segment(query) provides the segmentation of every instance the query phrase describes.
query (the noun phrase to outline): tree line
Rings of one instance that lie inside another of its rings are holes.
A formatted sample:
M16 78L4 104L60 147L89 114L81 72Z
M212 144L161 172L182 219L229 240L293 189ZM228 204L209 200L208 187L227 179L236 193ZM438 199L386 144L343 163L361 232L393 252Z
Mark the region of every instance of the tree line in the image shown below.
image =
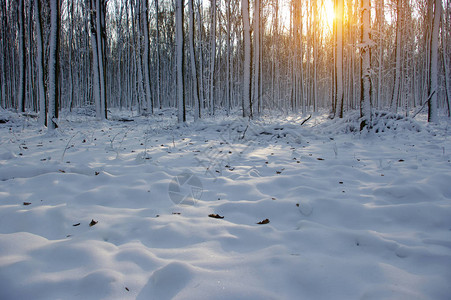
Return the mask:
M90 108L99 120L108 118L108 107L135 110L138 114L151 115L164 108L175 107L180 122L185 122L191 114L195 120L223 109L228 114L239 109L242 116L252 118L267 110L310 112L323 108L329 109L332 117L342 117L346 110L361 109L362 127L370 126L374 110L384 109L407 114L427 106L430 120L436 123L440 109L450 111L450 52L447 47L451 37L450 2L440 0L333 0L332 4L324 0L103 0L0 0L0 70L1 108L24 112L36 112L41 124L53 128L57 126L58 113L61 109ZM326 12L328 5L333 5L335 15L331 23Z

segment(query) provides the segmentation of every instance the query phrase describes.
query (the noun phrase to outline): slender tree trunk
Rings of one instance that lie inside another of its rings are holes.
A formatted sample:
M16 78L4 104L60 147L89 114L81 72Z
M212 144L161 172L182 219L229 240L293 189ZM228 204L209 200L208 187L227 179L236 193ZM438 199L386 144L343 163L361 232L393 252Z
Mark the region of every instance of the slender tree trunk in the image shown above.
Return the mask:
M339 118L343 118L343 100L344 96L343 83L343 0L336 0L336 8L335 12L336 20L336 55L335 59L336 67L335 65L336 75L336 93L335 97L336 101L336 112Z
M250 30L249 7L249 0L242 0L241 4L243 23L244 47L243 85L242 104L243 113L243 117L253 118L252 110L251 87L251 37Z
M143 59L144 69L144 79L145 83L146 95L147 109L153 114L153 106L151 94L150 74L149 57L149 40L148 7L148 0L142 0L142 13L141 11L142 24L144 32L144 55Z
M445 29L445 23L442 18L442 51L443 65L445 76L445 92L447 101L446 101L448 109L448 117L451 117L451 88L450 83L451 85L450 79L450 75L448 67L447 59L447 53L448 55L447 48Z
M211 11L212 9L211 16L211 38L210 43L211 41L210 64L210 91L209 95L210 105L210 114L214 115L215 111L215 99L214 95L215 87L214 89L215 84L214 77L215 69L216 47L216 0L211 0Z
M25 65L26 61L25 52L25 42L24 7L24 0L19 0L18 12L19 22L19 33L18 37L19 45L19 71L20 73L18 96L17 108L19 112L25 112L25 69L26 69Z
M391 104L391 110L396 112L399 105L400 88L401 70L401 44L402 36L401 32L402 24L402 0L397 0L397 6L396 8L397 12L396 35L396 62L394 79L394 83Z
M193 88L194 102L194 119L196 120L201 117L201 105L199 97L199 82L197 73L197 69L195 51L194 34L195 36L194 21L194 9L193 0L189 0L189 41L191 64L192 77L193 85L192 83Z
M370 76L371 64L371 55L370 50L372 43L370 36L370 19L371 21L370 12L371 7L370 4L370 0L361 0L361 67L360 71L361 83L361 92L360 103L361 117L362 119L360 127L361 131L365 127L371 127L372 114L371 109L371 95L372 89Z
M92 81L93 85L93 91L95 102L96 114L96 118L99 120L103 119L101 111L101 102L100 81L99 62L98 55L97 32L95 23L97 19L96 16L97 12L94 8L93 0L87 0L90 16L90 29L91 33L90 35L92 51L92 67L93 77Z
M255 0L254 5L254 27L253 31L254 37L254 79L253 78L254 86L254 92L253 103L257 103L257 113L259 113L261 108L259 104L260 104L260 97L259 93L260 89L260 59L260 0Z
M37 56L38 78L39 104L39 117L38 117L40 125L47 126L47 121L46 114L47 116L46 103L46 88L44 82L44 60L43 55L44 51L43 46L42 32L41 17L41 0L34 0L35 10L36 33L37 47Z
M33 49L32 42L33 44L32 33L32 27L33 5L33 0L30 0L28 10L29 14L28 15L28 39L27 37L28 43L28 102L31 107L33 107L34 111L38 111L37 106L34 100L34 90L33 61Z
M226 1L226 16L227 22L226 27L227 25L226 48L226 86L226 111L227 115L229 115L231 106L231 85L230 87L231 81L230 63L231 55L231 51L230 38L231 30L230 1Z
M184 85L184 41L183 24L183 20L184 0L176 0L176 55L177 59L176 66L177 72L176 76L177 80L177 97L178 115L177 113L179 123L186 122L185 100Z
M438 96L437 98L438 90L438 66L439 38L439 34L441 14L441 0L435 0L434 9L434 14L432 30L430 52L429 82L428 89L429 98L428 107L429 108L428 119L429 122L438 123Z
M58 86L59 58L60 21L60 5L59 0L50 0L50 9L51 11L50 24L51 22L50 37L48 71L49 77L48 86L49 90L48 119L48 130L50 131L54 130L57 126L56 122L58 106L59 99Z
M105 44L104 35L104 17L105 9L103 0L96 0L96 18L97 44L99 71L100 93L100 111L102 120L107 118L106 99L106 87L105 64L105 47L104 42Z
M160 76L160 35L159 30L160 32L159 17L159 3L158 5L159 0L155 0L156 21L156 49L157 53L156 54L156 69L157 75L156 73L157 86L156 91L157 95L156 104L161 110L161 101L160 97L161 93Z
M203 50L202 41L203 31L202 18L201 9L202 5L199 1L197 4L197 25L199 33L198 49L199 63L199 77L198 75L199 83L199 95L201 106L201 107L205 108L206 106L206 101L204 95L204 70L203 55L204 57Z

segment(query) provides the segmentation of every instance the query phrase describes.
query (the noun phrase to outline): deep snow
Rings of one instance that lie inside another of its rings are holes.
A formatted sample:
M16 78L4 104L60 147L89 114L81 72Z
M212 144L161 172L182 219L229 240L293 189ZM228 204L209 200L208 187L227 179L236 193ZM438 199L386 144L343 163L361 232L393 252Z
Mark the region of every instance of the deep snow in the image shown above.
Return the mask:
M57 134L49 135L31 118L3 111L0 117L10 122L0 125L0 299L451 299L451 141L449 137L449 120L437 125L426 124L420 114L415 120L381 116L372 132L363 134L351 131L358 122L351 113L348 122L327 120L326 115L317 115L301 126L307 116L290 116L264 117L250 123L240 118L220 116L179 127L171 111L162 111L153 118L135 117L115 110L111 121L99 122L79 111L62 116ZM224 219L210 218L209 214L217 214ZM268 224L256 224L266 219Z

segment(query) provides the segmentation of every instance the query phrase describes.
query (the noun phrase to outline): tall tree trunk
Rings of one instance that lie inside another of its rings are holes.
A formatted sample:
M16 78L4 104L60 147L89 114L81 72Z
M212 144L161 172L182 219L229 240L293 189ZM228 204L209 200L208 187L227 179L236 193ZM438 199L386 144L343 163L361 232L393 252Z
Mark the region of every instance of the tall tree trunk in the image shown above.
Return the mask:
M336 112L339 118L343 118L343 100L344 96L343 83L343 0L336 0L335 4L336 4L335 14L336 20L336 39L335 66L336 74L335 78L336 82L336 93L335 97L336 101Z
M249 0L242 0L241 4L243 23L244 46L243 85L242 103L243 117L253 118L252 110L251 87L251 37L250 30L249 7Z
M159 0L155 0L155 2L156 24L156 70L157 74L156 75L157 84L156 91L157 95L155 96L157 97L156 101L156 105L161 109L161 101L160 97L161 93L160 76L160 35L159 30L160 32L159 19L159 3L158 5Z
M214 89L215 84L214 79L215 68L216 48L216 0L211 0L211 38L210 43L211 41L210 56L210 91L209 95L210 105L210 114L214 115L215 111L215 102L214 95L215 87Z
M202 39L203 33L202 16L201 11L202 7L201 2L197 2L197 25L199 33L198 49L199 63L199 77L198 75L199 83L199 100L201 104L201 108L203 105L204 109L206 106L204 94L204 69L203 56L204 56L203 52Z
M38 78L39 104L39 115L38 119L40 125L47 126L47 121L46 114L47 116L46 101L46 88L44 82L44 59L43 54L44 52L42 35L41 14L41 0L34 0L35 10L36 33L37 47L37 56Z
M146 92L146 96L147 108L153 115L153 109L154 107L152 102L151 87L150 82L149 49L150 45L149 44L149 40L148 7L148 0L142 0L142 10L141 14L143 30L144 30L144 55L143 59L144 69L144 77Z
M260 89L260 59L260 0L255 0L254 5L254 27L253 31L254 37L254 80L253 78L254 86L254 93L253 102L257 104L257 113L259 113L261 108L260 105L260 97L259 93Z
M394 83L392 96L391 103L391 110L396 112L399 105L400 88L401 70L401 51L402 51L401 47L402 36L401 32L402 24L402 0L397 0L397 4L396 9L397 13L396 30L396 62L394 79Z
M193 85L192 83L193 88L194 114L195 121L201 117L201 105L199 97L199 82L198 80L197 69L195 51L194 34L195 36L194 17L194 9L193 0L189 0L189 45L190 49L191 69L192 77Z
M88 6L90 17L90 29L91 33L90 35L92 51L92 67L93 77L92 81L93 87L92 91L94 95L95 104L96 112L96 118L99 120L103 119L101 107L101 100L100 81L100 77L98 53L98 43L96 25L97 16L96 18L97 11L94 8L94 0L85 0L88 2Z
M104 27L104 19L105 9L104 4L105 6L104 0L96 0L96 18L97 44L99 71L100 93L100 99L101 99L100 103L101 107L100 108L101 118L107 118L107 114L106 103L107 105L106 96L106 91L105 60L105 50Z
M25 52L25 42L24 7L24 0L19 0L18 12L19 22L19 30L18 34L19 48L19 70L20 74L19 83L19 89L17 94L18 96L17 108L19 112L25 112L25 69L26 69L25 65L26 61Z
M177 59L176 66L177 72L176 76L177 80L177 97L178 115L177 113L179 123L186 122L185 98L184 87L184 43L183 20L184 0L176 0L176 55Z
M448 113L448 117L451 117L451 86L449 68L448 70L447 56L448 52L447 51L447 47L445 29L445 25L443 19L442 20L442 49L443 65L445 76L445 92L447 101Z
M49 76L48 87L49 93L48 114L48 130L54 130L57 126L56 122L59 99L58 87L59 57L59 50L60 28L60 5L59 0L50 0L50 7L51 13L50 20L51 26L50 33L50 37L48 71Z
M229 115L231 106L231 85L230 87L231 79L231 72L230 67L231 51L230 38L231 30L230 1L226 1L226 23L227 21L226 28L227 32L226 37L226 75L226 111L227 115Z
M361 120L360 128L362 131L364 127L370 128L372 119L371 104L371 98L372 88L370 76L371 66L371 55L370 51L372 43L370 36L370 19L371 21L370 12L371 7L370 4L370 0L361 0L361 66L360 70L361 84L361 95L360 100Z
M434 7L434 16L432 30L430 52L429 80L428 91L429 97L430 99L428 103L429 112L428 113L428 122L438 123L438 109L437 105L438 99L437 95L438 93L438 63L439 41L439 34L441 14L441 0L435 0Z
M37 106L34 100L34 92L33 59L33 49L32 42L33 44L32 33L32 27L33 5L33 0L30 0L28 10L29 14L28 15L28 39L27 37L28 43L28 101L29 105L31 105L36 112L37 110Z

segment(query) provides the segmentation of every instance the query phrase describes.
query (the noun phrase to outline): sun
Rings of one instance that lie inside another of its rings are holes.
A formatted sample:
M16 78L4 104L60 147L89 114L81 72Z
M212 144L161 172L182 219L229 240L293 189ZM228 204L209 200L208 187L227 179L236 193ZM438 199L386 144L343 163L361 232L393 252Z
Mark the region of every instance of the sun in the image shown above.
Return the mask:
M322 8L320 13L321 15L321 22L322 26L326 27L325 29L332 31L333 27L333 22L335 17L333 0L325 0Z
M333 24L335 16L334 11L334 0L326 0L320 1L314 0L312 1L317 1L318 12L319 18L319 23L323 30L330 32L332 32L333 28ZM280 22L282 28L288 31L290 26L290 1L286 0L281 2L280 3L280 12L279 10ZM306 13L304 10L303 14L305 15ZM305 31L306 26L304 26ZM297 0L295 1L301 1Z

